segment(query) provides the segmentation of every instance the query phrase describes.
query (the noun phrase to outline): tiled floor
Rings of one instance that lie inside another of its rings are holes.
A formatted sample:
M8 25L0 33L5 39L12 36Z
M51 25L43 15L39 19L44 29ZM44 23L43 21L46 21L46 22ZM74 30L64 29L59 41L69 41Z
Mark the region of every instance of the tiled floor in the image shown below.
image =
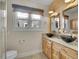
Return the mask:
M47 57L42 53L38 53L40 54L36 54L31 56L24 57L22 58L18 58L21 59L47 59Z

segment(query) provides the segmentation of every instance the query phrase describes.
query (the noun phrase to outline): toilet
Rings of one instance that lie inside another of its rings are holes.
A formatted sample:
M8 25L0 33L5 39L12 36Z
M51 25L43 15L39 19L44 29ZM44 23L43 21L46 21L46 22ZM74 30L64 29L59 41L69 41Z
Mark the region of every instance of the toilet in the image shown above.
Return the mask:
M11 51L7 51L6 54L6 59L15 59L17 55L17 51L13 50L9 50Z

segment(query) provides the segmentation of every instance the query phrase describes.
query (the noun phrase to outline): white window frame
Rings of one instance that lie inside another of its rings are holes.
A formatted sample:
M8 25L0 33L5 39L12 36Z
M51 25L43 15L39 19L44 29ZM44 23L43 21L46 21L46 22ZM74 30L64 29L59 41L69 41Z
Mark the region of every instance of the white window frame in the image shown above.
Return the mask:
M40 15L40 19L32 19L31 15L32 14L28 13L29 14L29 18L25 19L24 18L23 20L27 20L28 24L27 29L24 24L24 28L22 27L18 27L17 21L18 22L20 20L22 20L22 19L21 19L16 16L16 12L18 12L17 10L15 13L14 11L15 18L15 22L14 20L15 26L15 30L18 31L41 31L42 27L41 24L42 16ZM39 23L39 28L34 28L36 27L33 28L31 27L32 21L38 21ZM38 15L39 15L39 14L35 14ZM26 11L26 13L27 13L27 12Z

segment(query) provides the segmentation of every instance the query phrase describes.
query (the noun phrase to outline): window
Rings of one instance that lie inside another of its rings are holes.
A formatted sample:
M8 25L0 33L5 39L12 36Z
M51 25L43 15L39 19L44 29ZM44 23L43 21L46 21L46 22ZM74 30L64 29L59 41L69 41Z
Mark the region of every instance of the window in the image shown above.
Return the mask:
M29 14L27 13L20 12L16 12L16 16L20 19L25 19L29 18Z
M25 13L20 11L21 12L16 11L15 14L17 22L17 27L22 28L27 28L28 26L29 13Z
M25 20L18 20L18 25L17 23L18 27L23 28L29 27L28 26L28 22Z
M43 11L38 9L28 7L16 5L12 5L13 7L15 19L14 24L15 24L14 28L15 27L20 30L28 30L26 31L31 30L35 31L33 30L37 31L41 30L41 23Z
M32 21L31 26L31 28L40 28L40 21Z
M31 14L31 28L33 29L37 29L41 28L40 24L41 26L41 20L42 16L40 15L35 14Z
M33 14L31 14L32 21L33 20L41 20L41 15Z

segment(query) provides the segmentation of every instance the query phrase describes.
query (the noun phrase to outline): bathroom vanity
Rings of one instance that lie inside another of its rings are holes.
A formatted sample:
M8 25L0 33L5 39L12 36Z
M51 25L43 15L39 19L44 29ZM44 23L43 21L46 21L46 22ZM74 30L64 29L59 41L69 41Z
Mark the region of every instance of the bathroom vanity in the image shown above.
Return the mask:
M74 42L68 43L64 42L62 39L55 37L51 37L51 38L44 34L43 33L42 40L42 48L43 52L48 58L49 59L78 59L78 53L77 42L73 41Z

